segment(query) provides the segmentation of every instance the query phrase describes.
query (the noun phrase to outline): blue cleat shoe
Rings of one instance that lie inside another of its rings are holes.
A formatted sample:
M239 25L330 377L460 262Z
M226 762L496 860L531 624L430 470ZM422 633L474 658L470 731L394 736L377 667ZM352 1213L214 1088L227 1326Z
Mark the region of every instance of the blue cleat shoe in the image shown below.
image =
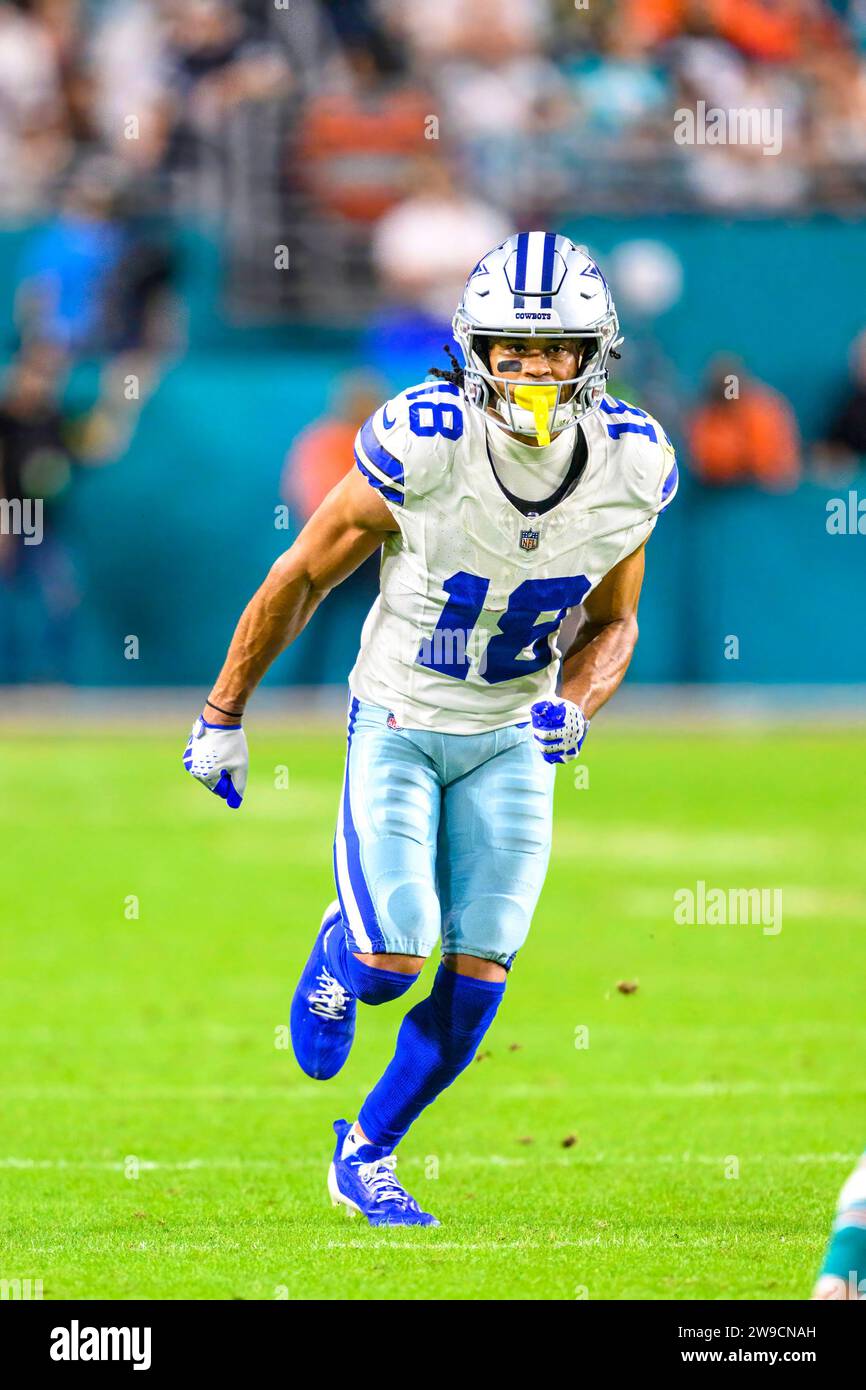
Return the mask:
M328 1188L333 1206L345 1205L351 1216L361 1212L372 1226L398 1226L411 1225L437 1227L441 1224L434 1216L421 1210L416 1200L408 1194L395 1177L396 1155L371 1144L359 1144L347 1120L336 1120L333 1127L338 1139L328 1176Z
M328 967L323 943L331 929L343 930L339 902L333 902L326 910L311 954L301 976L293 998L290 1017L291 1038L296 1059L304 1072L316 1079L330 1079L342 1068L350 1052L354 1038L357 1005L354 997L337 981Z

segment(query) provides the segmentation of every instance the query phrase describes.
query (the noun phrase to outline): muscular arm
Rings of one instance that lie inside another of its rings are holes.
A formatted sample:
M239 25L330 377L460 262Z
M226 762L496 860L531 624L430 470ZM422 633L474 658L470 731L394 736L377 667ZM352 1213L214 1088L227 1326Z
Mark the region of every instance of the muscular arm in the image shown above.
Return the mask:
M639 549L616 565L585 601L583 619L563 663L562 693L564 697L579 705L588 719L592 718L619 686L629 665L638 636L637 609L644 573L644 544Z
M383 500L355 468L327 496L293 543L275 562L263 584L250 601L239 620L222 669L208 699L227 710L240 712L276 657L299 635L323 598L381 546L388 533L399 529ZM208 706L207 717L213 723L234 723Z

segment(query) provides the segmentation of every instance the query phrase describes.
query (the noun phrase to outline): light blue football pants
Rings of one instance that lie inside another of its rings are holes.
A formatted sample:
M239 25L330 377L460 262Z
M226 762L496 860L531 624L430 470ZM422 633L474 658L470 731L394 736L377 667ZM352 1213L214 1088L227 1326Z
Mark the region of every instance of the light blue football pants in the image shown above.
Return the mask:
M510 966L527 935L549 862L555 766L546 763L536 748L528 725L514 725L474 736L390 727L388 710L350 698L346 769L334 849L335 875L349 946L358 952L430 955L441 937L443 954L464 953Z

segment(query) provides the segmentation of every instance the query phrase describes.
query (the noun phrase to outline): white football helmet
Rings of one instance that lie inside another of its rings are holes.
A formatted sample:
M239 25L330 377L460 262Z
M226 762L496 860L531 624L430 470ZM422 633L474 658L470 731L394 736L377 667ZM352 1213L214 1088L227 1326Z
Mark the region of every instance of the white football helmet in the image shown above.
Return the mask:
M622 340L617 315L607 282L597 264L568 238L552 232L532 231L511 236L480 260L467 280L452 326L464 360L464 389L471 404L484 413L494 404L502 428L546 442L551 435L572 427L599 407L607 385L609 356ZM591 349L584 355L577 377L553 385L521 387L504 377L491 375L484 341L512 337L586 339Z

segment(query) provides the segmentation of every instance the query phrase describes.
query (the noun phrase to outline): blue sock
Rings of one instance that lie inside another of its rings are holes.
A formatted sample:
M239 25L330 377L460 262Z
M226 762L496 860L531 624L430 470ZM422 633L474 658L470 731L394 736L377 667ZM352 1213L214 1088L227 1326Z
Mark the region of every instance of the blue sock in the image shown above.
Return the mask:
M505 982L487 981L460 975L440 965L431 994L407 1013L399 1031L395 1054L383 1075L365 1101L357 1122L370 1141L377 1146L396 1147L418 1115L467 1067L494 1018L505 991Z
M358 960L348 945L344 926L339 921L329 935L324 948L329 967L336 978L355 998L367 1004L374 1005L390 1002L405 993L418 978L418 974L405 974L370 966Z

